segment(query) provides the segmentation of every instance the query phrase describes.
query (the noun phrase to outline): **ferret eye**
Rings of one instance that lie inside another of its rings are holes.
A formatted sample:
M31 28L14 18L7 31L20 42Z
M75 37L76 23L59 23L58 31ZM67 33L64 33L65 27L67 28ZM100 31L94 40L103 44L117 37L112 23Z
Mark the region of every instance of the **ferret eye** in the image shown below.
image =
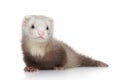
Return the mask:
M34 29L35 27L36 26L32 25L31 28Z
M49 27L47 25L46 30L49 30Z

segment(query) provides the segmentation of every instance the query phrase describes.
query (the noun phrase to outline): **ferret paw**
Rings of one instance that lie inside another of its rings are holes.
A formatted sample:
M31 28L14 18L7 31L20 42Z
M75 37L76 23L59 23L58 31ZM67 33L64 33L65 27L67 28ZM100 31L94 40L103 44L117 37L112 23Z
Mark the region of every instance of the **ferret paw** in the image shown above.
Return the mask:
M54 67L54 70L64 70L64 67Z
M27 65L24 69L25 72L34 72L38 71L38 69L33 67L27 67Z

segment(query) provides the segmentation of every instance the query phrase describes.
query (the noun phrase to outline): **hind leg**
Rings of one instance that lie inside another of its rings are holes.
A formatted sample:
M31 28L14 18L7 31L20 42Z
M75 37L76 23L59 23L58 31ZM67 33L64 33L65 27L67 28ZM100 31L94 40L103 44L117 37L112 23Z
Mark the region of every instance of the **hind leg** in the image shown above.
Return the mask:
M54 70L64 70L64 67L60 67L56 66L55 68L54 66Z

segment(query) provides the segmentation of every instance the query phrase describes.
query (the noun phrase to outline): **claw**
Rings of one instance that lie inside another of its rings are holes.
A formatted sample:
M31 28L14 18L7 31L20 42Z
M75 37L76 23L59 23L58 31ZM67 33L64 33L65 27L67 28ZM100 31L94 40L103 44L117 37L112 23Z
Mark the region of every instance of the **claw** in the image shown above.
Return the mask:
M26 72L34 72L38 71L38 69L33 67L25 67L24 70Z

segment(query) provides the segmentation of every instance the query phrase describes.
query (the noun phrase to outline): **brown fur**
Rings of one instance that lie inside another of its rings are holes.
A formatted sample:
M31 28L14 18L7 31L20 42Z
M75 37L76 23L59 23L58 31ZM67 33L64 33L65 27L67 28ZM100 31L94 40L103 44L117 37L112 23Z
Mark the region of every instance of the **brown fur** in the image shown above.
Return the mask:
M107 64L100 61L95 60L91 58L84 56L82 56L82 58L80 65L82 67L91 67L89 66L98 67L108 67L108 65ZM78 58L78 62L79 61L81 58Z
M41 58L41 56L32 56L29 51L29 50L26 46L26 45L25 41L21 42L25 44L22 45L24 57L24 60L28 69L29 66L31 70L30 71L38 69L40 70L41 69L61 69L65 68L78 67L91 67L89 66L98 67L108 67L108 65L104 63L90 58L82 55L77 54L74 50L65 44L61 42L58 42L54 40L51 41L51 39L46 46L45 51L46 49L45 53L46 52L44 56L44 57ZM67 49L68 47L68 49L72 54L72 55L70 53L66 53ZM71 63L70 60L67 58L71 58L71 59ZM73 61L75 62L71 64L72 61ZM71 57L70 56L70 55L73 56ZM26 69L25 71L27 71ZM34 69L35 68L37 69ZM28 70L29 72L29 69Z
M24 56L24 60L26 64L26 66L31 67L37 68L40 69L53 69L55 67L63 67L65 64L67 59L66 58L66 53L63 47L59 45L55 45L51 43L53 42L49 43L47 43L52 45L48 45L47 44L46 49L44 57L41 58L41 56L33 56L29 53L30 52L25 49L28 49L27 48L25 44L22 45L23 49L24 50L25 50L27 51L24 51L23 52ZM24 43L24 41L22 42Z

